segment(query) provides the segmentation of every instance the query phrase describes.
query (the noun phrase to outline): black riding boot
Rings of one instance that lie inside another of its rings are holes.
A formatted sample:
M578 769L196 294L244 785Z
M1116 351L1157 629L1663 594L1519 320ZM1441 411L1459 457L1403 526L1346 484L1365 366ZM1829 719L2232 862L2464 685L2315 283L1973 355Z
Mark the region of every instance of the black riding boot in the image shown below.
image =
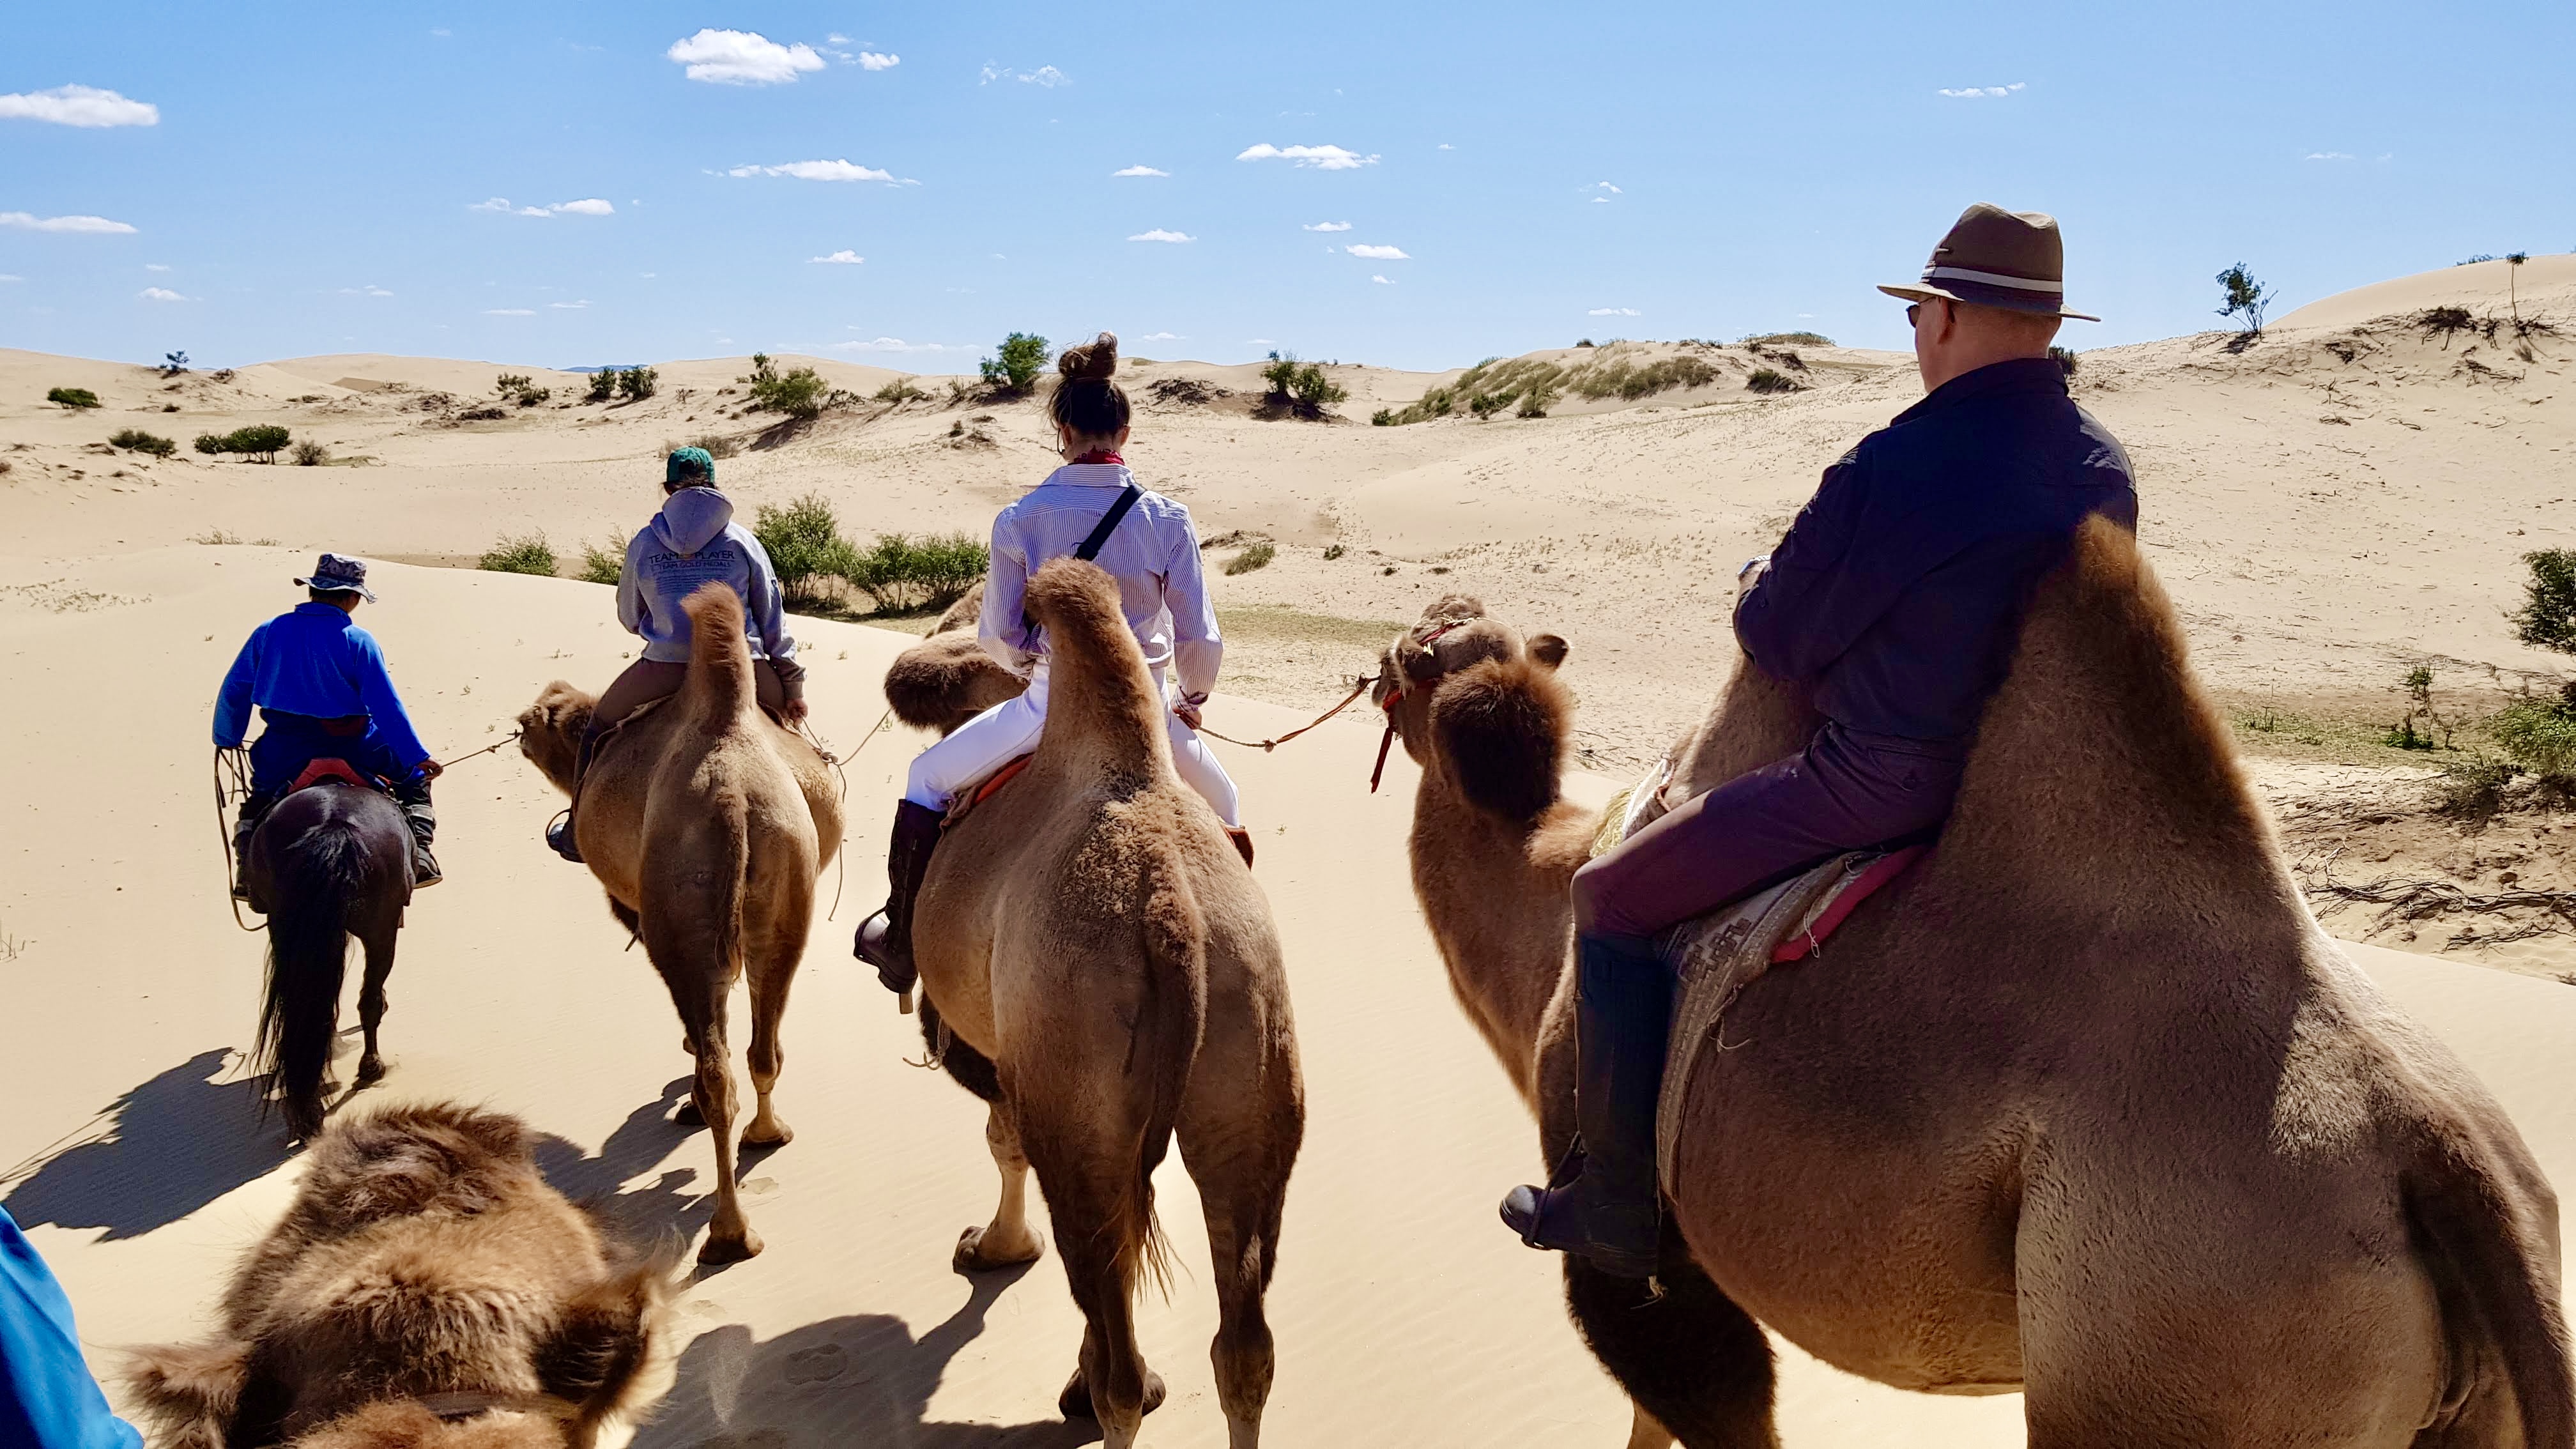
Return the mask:
M882 983L897 994L909 992L917 981L912 946L913 907L941 833L943 813L907 800L900 803L894 822L888 856L890 895L885 907L860 925L854 944L854 955L876 967Z
M415 890L438 884L443 878L443 874L432 852L432 844L436 829L436 819L427 782L421 781L398 787L393 794L403 813L414 842L413 885Z
M252 839L275 803L272 798L254 793L244 796L240 801L234 833L234 853L235 875L232 885L233 898L244 903L252 903L252 896L249 885Z
M546 828L545 841L561 858L574 863L585 863L575 839L575 818L582 784L593 754L598 732L586 729L577 749L574 779L567 808Z
M1672 990L1669 968L1649 943L1629 938L1586 936L1579 939L1577 1124L1581 1142L1572 1180L1544 1188L1517 1186L1502 1203L1502 1219L1532 1247L1582 1253L1604 1273L1631 1278L1650 1277L1656 1269L1660 1222L1660 1200L1656 1154L1656 1116L1667 1046Z

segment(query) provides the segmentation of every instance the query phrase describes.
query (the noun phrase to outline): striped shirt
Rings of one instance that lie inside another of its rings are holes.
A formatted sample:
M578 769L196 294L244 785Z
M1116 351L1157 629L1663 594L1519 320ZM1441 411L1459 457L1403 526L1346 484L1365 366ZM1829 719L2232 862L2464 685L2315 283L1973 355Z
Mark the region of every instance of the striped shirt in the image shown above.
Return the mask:
M1201 567L1199 540L1185 505L1146 490L1103 546L1095 562L1118 581L1124 615L1153 670L1172 669L1185 696L1203 700L1216 683L1223 646ZM1000 512L992 529L990 567L978 633L986 650L1015 672L1026 673L1047 651L1043 633L1024 618L1027 576L1052 559L1072 556L1133 476L1123 464L1068 464Z

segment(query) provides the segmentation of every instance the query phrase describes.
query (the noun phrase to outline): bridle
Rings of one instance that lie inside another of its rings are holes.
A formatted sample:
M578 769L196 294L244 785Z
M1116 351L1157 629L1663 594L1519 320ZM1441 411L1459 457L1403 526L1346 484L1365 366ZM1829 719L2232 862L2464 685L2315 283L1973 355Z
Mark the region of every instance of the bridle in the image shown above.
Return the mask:
M1400 672L1395 672L1394 662L1391 655L1389 663L1377 678L1391 680L1396 685L1379 705L1385 716L1384 732L1377 752L1369 784L1370 793L1375 794L1381 782L1384 767L1397 734L1397 727L1394 710L1405 694ZM1442 637L1469 622L1465 619L1456 619L1442 623L1415 642L1426 651Z

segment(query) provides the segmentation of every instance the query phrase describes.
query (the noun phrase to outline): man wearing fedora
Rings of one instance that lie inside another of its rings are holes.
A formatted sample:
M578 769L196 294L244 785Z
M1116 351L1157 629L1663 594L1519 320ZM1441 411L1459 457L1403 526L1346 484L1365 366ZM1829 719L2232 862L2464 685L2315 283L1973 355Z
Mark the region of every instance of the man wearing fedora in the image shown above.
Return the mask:
M430 850L436 825L428 784L441 770L417 735L390 678L377 641L350 618L361 602L374 602L363 561L325 552L310 575L293 581L308 590L308 601L256 628L237 656L218 693L213 738L219 749L241 748L255 706L265 727L250 748L251 790L241 805L235 833L237 869L247 872L251 838L270 810L314 759L339 758L367 777L386 781L414 837L414 888L436 884L443 876ZM249 900L244 880L237 873L234 895Z
M1572 888L1578 934L1578 1153L1547 1187L1514 1188L1501 1215L1531 1246L1584 1253L1602 1271L1637 1278L1654 1272L1659 1232L1655 1118L1673 990L1662 947L1671 928L1845 851L1930 837L1950 812L1983 706L2003 678L2029 591L2064 554L2079 523L2098 512L2134 530L2137 504L2126 453L2103 425L2070 400L2064 371L2048 350L2062 318L2096 319L2064 308L2061 240L2053 217L1977 204L1962 214L1914 282L1880 289L1905 301L1926 397L1836 461L1775 551L1742 570L1733 626L1746 653L1768 674L1810 685L1824 724L1805 750L1685 801L1576 873Z

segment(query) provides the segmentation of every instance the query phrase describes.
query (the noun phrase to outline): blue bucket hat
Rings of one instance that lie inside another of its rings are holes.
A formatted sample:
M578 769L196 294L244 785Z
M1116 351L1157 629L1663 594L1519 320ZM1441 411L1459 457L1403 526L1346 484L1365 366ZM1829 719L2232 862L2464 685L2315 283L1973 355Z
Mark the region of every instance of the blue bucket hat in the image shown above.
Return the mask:
M295 578L296 585L326 592L355 592L371 603L378 599L366 586L366 564L360 560L326 552L322 554L310 576Z
M676 484L683 481L684 475L695 474L697 482L702 485L712 485L715 476L714 459L706 449L695 446L687 446L673 450L666 459L666 484Z

